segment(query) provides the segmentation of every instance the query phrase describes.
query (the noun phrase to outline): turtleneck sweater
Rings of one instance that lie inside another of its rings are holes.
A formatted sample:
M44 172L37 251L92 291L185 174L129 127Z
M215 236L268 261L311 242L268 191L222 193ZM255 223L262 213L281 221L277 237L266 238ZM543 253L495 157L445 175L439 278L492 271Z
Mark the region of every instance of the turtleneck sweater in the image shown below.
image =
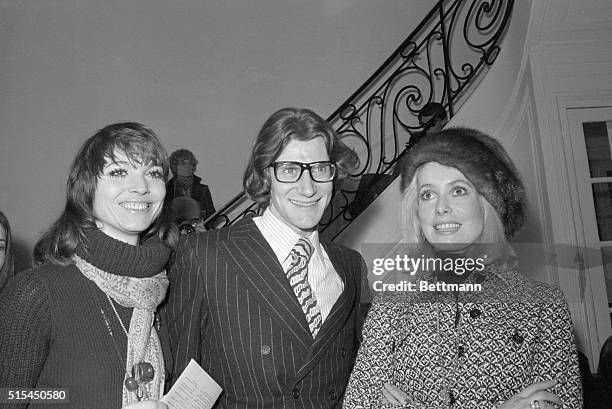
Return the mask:
M127 345L127 337L118 318L118 314L124 326L129 327L132 310L115 303L116 314L105 294L73 265L61 266L47 263L16 275L0 295L0 388L65 388L70 402L52 405L56 408L77 409L112 409L121 407ZM114 239L97 230L87 230L85 242L77 248L76 254L89 263L111 274L139 278L152 276L163 270L169 259L171 251L159 239L151 239L139 246L133 246ZM0 401L0 408L30 408L49 407L41 403L8 404ZM111 326L112 337L107 327L104 316ZM160 335L163 344L165 337Z

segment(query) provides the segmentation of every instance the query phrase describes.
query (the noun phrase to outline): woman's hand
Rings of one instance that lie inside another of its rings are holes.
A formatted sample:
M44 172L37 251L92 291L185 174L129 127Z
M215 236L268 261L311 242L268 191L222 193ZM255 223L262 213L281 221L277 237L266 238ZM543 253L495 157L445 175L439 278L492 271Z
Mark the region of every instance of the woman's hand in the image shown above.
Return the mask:
M402 406L412 402L408 394L396 386L389 383L385 383L383 390L383 396L386 402L393 405L397 405Z
M169 409L169 407L164 403L160 401L154 400L146 400L148 401L144 401L132 403L122 407L122 409Z
M535 383L526 388L503 403L498 409L537 409L539 405L539 409L552 409L553 407L550 403L562 406L563 404L560 398L553 393L548 391L549 389L557 384L557 380L549 380L551 381L546 381ZM537 404L531 404L537 400Z
M531 385L509 399L497 408L500 409L533 409L532 402L537 401L540 409L552 409L552 403L562 406L563 404L559 397L553 393L546 390L558 384L556 380L552 380L535 383ZM408 394L396 386L386 382L383 389L383 396L386 402L393 405L403 406L412 402Z

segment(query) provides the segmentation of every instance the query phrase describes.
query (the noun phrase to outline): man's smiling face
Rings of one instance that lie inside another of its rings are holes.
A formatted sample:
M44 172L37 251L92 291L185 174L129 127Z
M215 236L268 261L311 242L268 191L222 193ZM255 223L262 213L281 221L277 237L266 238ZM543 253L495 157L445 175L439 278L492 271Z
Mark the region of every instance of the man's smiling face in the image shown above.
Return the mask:
M298 234L303 235L308 235L315 230L322 217L325 210L331 199L333 188L333 181L325 182L314 182L308 170L304 170L298 182L288 183L279 182L274 175L274 169L270 166L267 170L270 183L270 210ZM307 163L323 161L329 161L329 157L323 137L317 138L305 141L295 140L290 141L276 160L277 162L288 161Z

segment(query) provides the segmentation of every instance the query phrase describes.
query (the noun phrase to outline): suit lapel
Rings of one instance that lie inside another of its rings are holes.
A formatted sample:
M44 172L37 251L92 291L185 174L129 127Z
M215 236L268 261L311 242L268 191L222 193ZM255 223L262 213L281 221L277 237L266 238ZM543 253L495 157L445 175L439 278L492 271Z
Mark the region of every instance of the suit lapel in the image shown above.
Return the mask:
M312 345L312 339L306 319L282 268L273 251L253 221L249 219L233 226L229 240L222 243L226 258L233 268L229 269L235 271L240 275L242 284L246 286L249 292L266 311L273 317L274 321L284 326L302 348L307 349Z
M338 247L326 241L322 243L333 265L335 270L342 280L344 284L344 290L334 305L312 345L297 375L297 381L304 377L311 369L323 356L330 343L336 339L340 331L349 317L355 302L356 292L356 285L355 281L351 276L352 270L356 266L351 266L344 252Z

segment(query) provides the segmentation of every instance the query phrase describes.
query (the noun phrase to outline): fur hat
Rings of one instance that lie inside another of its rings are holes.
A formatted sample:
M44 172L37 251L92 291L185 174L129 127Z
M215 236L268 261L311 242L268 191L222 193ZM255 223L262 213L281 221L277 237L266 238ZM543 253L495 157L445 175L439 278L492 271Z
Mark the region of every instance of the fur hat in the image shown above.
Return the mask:
M492 206L496 211L504 226L506 238L510 238L519 231L522 226L526 209L525 189L520 176L510 157L499 142L491 137L477 130L460 127L446 129L438 133L424 138L409 151L405 160L401 162L401 188L402 194L413 180L416 170L422 165L429 162L436 162L443 165L455 168L462 172L478 191Z

